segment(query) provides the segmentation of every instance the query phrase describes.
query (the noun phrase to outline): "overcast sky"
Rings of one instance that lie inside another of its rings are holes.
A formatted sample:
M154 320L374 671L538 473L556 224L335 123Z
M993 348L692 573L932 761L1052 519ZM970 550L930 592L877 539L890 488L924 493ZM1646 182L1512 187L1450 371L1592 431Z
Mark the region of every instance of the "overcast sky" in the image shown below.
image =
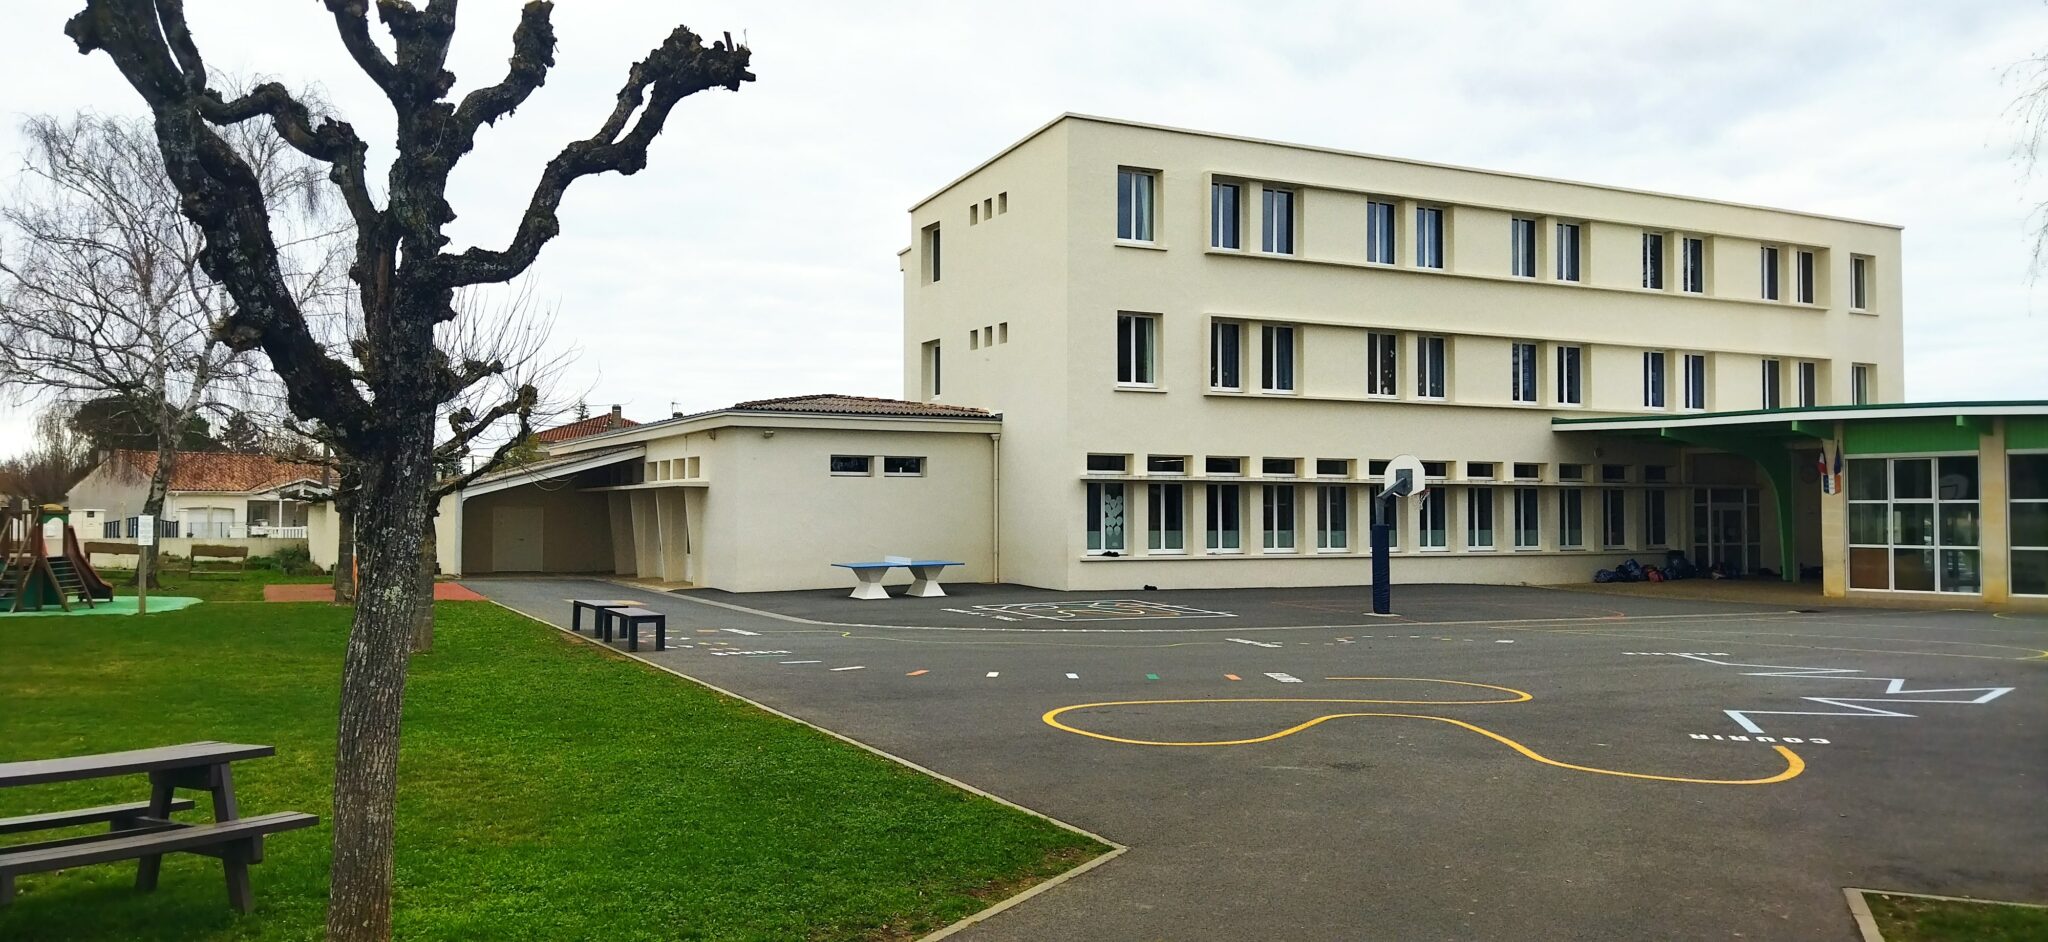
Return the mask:
M1908 398L1916 400L2048 397L2048 294L2029 277L2029 209L2048 189L2014 160L2013 64L2048 48L2048 9L2036 1L1647 4L1643 3L1030 3L999 12L964 3L583 2L557 7L557 69L521 111L486 131L452 183L455 245L503 245L544 160L600 122L625 71L679 20L701 33L745 35L759 82L684 100L640 175L584 179L568 193L562 229L534 270L536 296L560 309L556 336L576 348L570 388L643 420L765 396L817 392L901 395L897 253L908 242L907 208L915 201L1061 112L1072 111L1390 155L1807 210L1903 224ZM388 162L390 111L347 57L316 0L188 3L196 38L213 68L318 86ZM80 0L9 0L0 18L8 182L18 163L20 117L37 112L134 112L138 101L103 55L81 58L60 31ZM463 90L501 77L517 4L467 2L450 63ZM21 447L27 413L0 403L0 455Z

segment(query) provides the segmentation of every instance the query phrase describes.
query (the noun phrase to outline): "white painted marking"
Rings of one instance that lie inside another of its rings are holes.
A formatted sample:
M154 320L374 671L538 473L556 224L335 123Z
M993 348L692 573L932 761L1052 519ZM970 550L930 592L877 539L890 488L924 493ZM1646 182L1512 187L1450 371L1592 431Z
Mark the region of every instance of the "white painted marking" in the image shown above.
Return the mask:
M1284 672L1266 672L1264 675L1276 681L1283 683L1303 683L1300 679Z
M1725 714L1751 734L1761 734L1766 732L1751 719L1751 715L1792 715L1909 718L1917 715L1868 705L1877 703L1892 704L1914 703L1980 705L1988 703L2015 689L2007 687L1909 689L1903 677L1851 677L1838 675L1864 673L1861 669L1825 668L1728 662L1697 654L1678 654L1674 656L1722 666L1768 668L1768 670L1743 672L1745 676L1774 677L1798 677L1814 679L1882 681L1887 684L1883 697L1801 697L1807 701L1841 709L1826 711L1724 710ZM1902 694L1932 694L1937 693L1977 694L1969 699L1943 699L1898 697Z
M1231 642L1268 648L1277 648L1282 647L1282 643L1270 642L1263 642L1254 640L1239 638L1227 638L1226 640Z
M821 660L792 660L788 661L777 662L783 664L810 664L821 663Z
M836 672L859 670L864 669L864 665L862 666L853 666L833 668L829 670Z
M999 676L999 671L991 671L984 675L988 678L995 678Z
M1066 678L1071 680L1075 680L1079 679L1077 673L1069 672L1065 674Z
M1515 640L1496 640L1495 643L1510 644L1515 643Z
M724 631L745 636L758 636L759 633L742 629L734 628L725 628Z

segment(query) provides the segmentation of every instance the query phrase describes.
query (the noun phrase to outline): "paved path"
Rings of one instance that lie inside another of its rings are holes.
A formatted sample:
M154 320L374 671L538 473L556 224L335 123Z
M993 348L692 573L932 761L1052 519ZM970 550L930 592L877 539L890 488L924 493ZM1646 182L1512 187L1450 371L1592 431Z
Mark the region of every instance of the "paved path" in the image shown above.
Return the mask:
M2048 766L2048 622L1969 613L1809 612L1474 586L1404 588L1399 619L1369 618L1361 590L1269 590L1068 595L1004 586L952 586L953 598L854 603L835 593L648 593L590 580L470 580L486 596L561 625L571 597L635 596L670 615L673 650L648 657L1130 845L1130 853L962 934L965 940L1741 939L1856 939L1839 891L1845 885L2038 900L2048 893L2048 816L2039 812Z

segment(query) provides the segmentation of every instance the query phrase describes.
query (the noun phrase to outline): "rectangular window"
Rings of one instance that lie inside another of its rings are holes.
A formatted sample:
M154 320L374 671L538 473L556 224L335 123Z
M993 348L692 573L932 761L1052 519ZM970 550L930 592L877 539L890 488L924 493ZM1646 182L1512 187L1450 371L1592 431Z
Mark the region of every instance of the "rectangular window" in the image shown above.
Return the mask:
M1802 361L1797 364L1799 403L1800 407L1809 407L1819 405L1818 395L1817 364L1810 361Z
M1241 341L1242 337L1242 324L1230 321L1212 320L1211 347L1210 384L1212 388L1228 390L1242 390L1242 382L1240 373L1242 361Z
M1872 375L1875 368L1869 364L1853 364L1852 369L1852 403L1858 405L1865 405L1872 403Z
M1558 223L1556 229L1556 278L1561 281L1576 282L1580 280L1580 225L1571 223Z
M1866 310L1868 306L1868 285L1869 259L1862 256L1852 256L1850 262L1850 309L1859 311Z
M1625 464L1601 464L1600 469L1600 477L1603 482L1616 483L1626 483L1629 478L1629 466Z
M864 455L831 455L829 461L830 473L836 475L868 476L872 473L872 457Z
M1129 465L1129 456L1118 454L1088 454L1086 458L1085 468L1087 472L1101 474L1123 474L1127 472Z
M1668 491L1664 489L1649 489L1644 491L1645 508L1644 523L1644 543L1645 547L1660 548L1669 546L1668 521Z
M1540 547L1540 489L1527 487L1513 489L1514 545L1515 549L1535 549Z
M1700 238L1681 237L1679 244L1681 269L1680 290L1690 293L1704 293L1705 264L1704 253L1704 240Z
M1579 549L1584 547L1583 520L1583 492L1575 488L1559 490L1560 515L1558 547L1566 549Z
M1148 455L1146 459L1146 474L1151 475L1165 474L1176 475L1185 474L1187 469L1187 457L1180 456Z
M1419 398L1440 399L1445 398L1446 380L1446 361L1445 338L1438 336L1418 337L1417 394Z
M1121 554L1125 549L1125 485L1117 482L1093 482L1086 485L1086 550L1091 555Z
M1642 233L1642 273L1641 286L1646 289L1659 290L1664 289L1664 265L1663 254L1664 238L1661 233Z
M1211 247L1235 250L1241 248L1241 213L1240 204L1241 188L1238 184L1217 182L1212 184L1211 227Z
M1294 327L1290 325L1265 324L1261 326L1261 385L1263 390L1269 392L1292 392L1295 388L1295 376L1294 372L1295 352Z
M1534 278L1537 273L1536 221L1532 219L1511 218L1511 274L1516 277Z
M1766 359L1762 360L1762 409L1776 409L1781 407L1782 363L1779 359Z
M1416 215L1416 267L1439 269L1444 268L1443 244L1443 209L1431 207L1418 207Z
M1151 171L1120 167L1117 176L1117 238L1126 241L1151 242L1154 238L1154 195L1156 174Z
M1395 264L1394 204L1369 200L1367 207L1366 253L1368 262L1383 264Z
M924 361L927 383L928 396L932 398L939 397L942 393L942 346L940 341L935 340L924 343Z
M1316 476L1339 477L1349 477L1351 472L1351 461L1347 459L1316 459L1314 467Z
M1207 523L1206 527L1207 547L1211 552L1235 552L1241 550L1241 486L1234 484L1210 484L1205 488L1207 495Z
M1517 480L1539 480L1541 476L1541 463L1513 463L1511 470L1513 478Z
M1683 369L1684 391L1683 408L1690 410L1703 410L1707 408L1707 358L1700 354L1684 354L1682 363Z
M1420 501L1419 545L1422 550L1441 550L1448 548L1448 512L1447 489L1437 486L1425 492Z
M1666 405L1665 355L1663 351L1645 351L1643 359L1643 404L1645 408L1663 409Z
M1667 466L1661 465L1645 465L1643 469L1643 481L1651 483L1662 483L1669 480L1669 470Z
M1204 467L1206 475L1225 475L1235 476L1243 474L1243 459L1239 457L1207 456Z
M1465 479L1490 480L1496 477L1496 463L1489 461L1484 462L1478 461L1467 461L1465 465Z
M1263 205L1261 238L1263 252L1290 255L1294 253L1294 233L1295 229L1294 208L1295 193L1289 190L1266 188L1262 194Z
M1797 251L1796 256L1795 290L1796 294L1795 299L1798 303L1811 304L1815 303L1816 292L1815 287L1815 253L1808 251Z
M1448 477L1448 463L1444 461L1422 461L1424 477L1431 480L1442 480Z
M1850 588L1975 594L1981 592L1979 520L1978 459L1975 455L1932 457L1854 459L1847 463ZM2014 529L2010 543L2017 548L2025 537Z
M1626 501L1628 492L1621 489L1607 489L1602 491L1603 499L1603 548L1621 548L1627 545L1626 520Z
M1299 459L1291 458L1262 458L1260 464L1260 472L1262 476L1272 477L1293 478L1299 476Z
M1780 249L1772 246L1763 246L1760 253L1760 273L1761 297L1766 300L1780 300Z
M924 228L925 274L928 283L938 283L941 279L941 233L939 224L934 224Z
M918 456L884 456L883 461L883 472L885 476L922 476L925 471L925 458Z
M1348 549L1348 489L1341 485L1324 485L1316 487L1317 515L1317 550L1326 552L1341 551Z
M1266 485L1262 487L1263 523L1263 545L1266 550L1291 551L1296 548L1296 488L1291 485Z
M1489 550L1495 548L1494 521L1494 492L1493 488L1475 487L1466 489L1467 548L1474 550Z
M1558 467L1558 481L1581 481L1585 479L1585 465L1576 463L1560 463Z
M1533 403L1537 401L1537 345L1532 342L1516 342L1511 344L1511 401L1519 403Z
M1118 321L1116 382L1120 385L1147 386L1155 385L1157 327L1158 319L1155 315L1143 314L1119 313Z
M1575 346L1559 346L1557 350L1557 368L1556 373L1557 405L1578 405L1582 403L1582 381L1581 370L1582 348Z
M1185 552L1184 527L1185 503L1185 485L1175 484L1152 484L1147 487L1148 497L1148 551L1161 554L1176 554Z
M1397 395L1397 380L1399 337L1395 333L1374 331L1368 333L1367 395L1374 396L1392 397Z
M2048 596L2048 453L2016 453L2008 456L2010 575L2010 591L2015 595Z

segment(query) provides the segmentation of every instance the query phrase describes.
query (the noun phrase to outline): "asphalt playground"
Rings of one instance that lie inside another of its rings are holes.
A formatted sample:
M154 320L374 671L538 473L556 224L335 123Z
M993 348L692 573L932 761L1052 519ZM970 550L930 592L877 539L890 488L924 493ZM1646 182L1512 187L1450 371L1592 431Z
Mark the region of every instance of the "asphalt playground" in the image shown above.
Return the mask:
M649 660L800 717L1127 846L1122 855L959 933L959 940L1760 939L1857 940L1843 886L2048 902L2048 619L1960 611L1800 610L1510 587L1401 586L1392 618L1372 618L1364 588L1072 593L999 585L948 585L949 598L854 601L837 591L737 595L707 591L660 593L590 579L465 579L484 596L562 627L572 598L632 598L669 616L669 650L656 653L648 629L639 650Z

